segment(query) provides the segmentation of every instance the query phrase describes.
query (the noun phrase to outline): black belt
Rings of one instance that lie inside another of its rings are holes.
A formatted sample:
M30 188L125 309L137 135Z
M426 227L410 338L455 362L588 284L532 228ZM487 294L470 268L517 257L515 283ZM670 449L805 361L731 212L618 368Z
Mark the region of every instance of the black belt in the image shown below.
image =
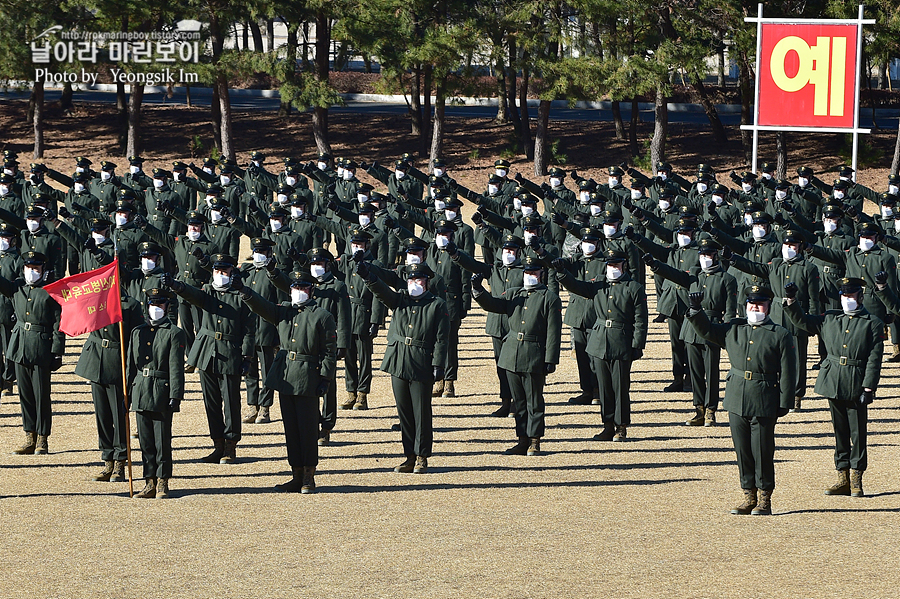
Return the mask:
M22 323L17 323L14 328L22 329L28 331L45 332L49 332L50 328L46 326L27 322Z
M236 342L241 341L242 337L234 335L227 334L220 332L207 329L201 329L198 334L207 336L212 337L217 340L222 340Z
M420 340L409 337L391 336L388 339L389 342L397 342L409 346L425 349L429 348L433 343L430 344Z
M541 337L535 335L531 335L520 332L515 333L515 337L518 341L539 342L543 341Z
M153 370L149 368L144 368L139 373L146 378L169 379L169 373L164 371Z
M746 380L760 380L771 383L779 383L779 377L769 374L759 372L747 371L742 371L732 367L729 371L733 374L740 376Z
M286 351L286 357L288 360L312 363L318 363L319 359L318 356L314 356L305 354L301 354L294 351Z
M121 346L119 341L114 341L106 339L101 339L99 345L104 348L110 348L117 349Z
M856 366L865 365L866 361L863 360L851 359L845 356L836 357L832 356L827 356L826 361L838 364L842 366Z
M362 305L368 307L366 302L363 298L359 298L351 297L349 299L351 304Z

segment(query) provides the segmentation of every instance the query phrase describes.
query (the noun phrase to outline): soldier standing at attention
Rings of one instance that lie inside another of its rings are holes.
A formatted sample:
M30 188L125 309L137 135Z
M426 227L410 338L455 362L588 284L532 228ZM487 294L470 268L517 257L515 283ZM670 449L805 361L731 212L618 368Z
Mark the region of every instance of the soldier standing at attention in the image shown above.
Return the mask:
M433 272L427 264L413 264L407 270L407 289L405 293L392 290L385 282L379 280L367 262L358 262L357 274L364 279L367 287L392 313L391 323L387 335L387 345L380 369L391 374L393 392L398 411L405 461L395 468L396 472L421 474L427 471L427 458L431 456L433 441L431 391L432 381L442 379L446 357L450 322L445 302L429 291L428 284Z
M828 399L835 438L835 466L838 473L838 482L825 490L825 495L850 495L854 497L864 497L862 478L867 466L867 408L874 399L880 377L884 338L884 323L868 312L863 304L863 289L865 281L859 278L844 278L840 283L842 310L829 310L822 315L805 313L798 298L799 286L793 280L784 286L784 314L798 327L813 335L819 335L825 347L826 355L816 381L815 391ZM888 280L885 272L884 283Z
M319 412L318 397L326 395L336 373L336 324L333 316L326 310L318 306L313 298L315 280L307 271L292 274L290 301L278 304L267 300L241 283L238 278L235 286L244 302L260 317L278 328L280 349L265 378L264 385L279 393L279 400L285 432L288 457L293 476L291 480L276 487L281 491L311 493L315 488L314 476L318 460Z
M50 374L61 367L65 346L64 334L59 332L61 306L43 289L48 273L45 255L37 252L28 252L23 255L22 278L11 280L0 277L0 293L12 299L15 320L5 358L15 363L19 395L25 433L25 443L13 452L17 454L48 454L48 438L51 432L52 414L50 391Z
M170 310L169 303L173 298L169 290L154 288L147 291L146 303L147 322L135 328L131 335L128 351L127 371L131 410L136 413L137 432L141 448L145 486L135 497L164 499L168 497L168 484L173 468L172 445L172 413L180 411L180 402L184 395L184 370L185 334L167 317Z
M543 280L545 273L541 263L537 258L527 257L522 261L523 287L506 289L499 297L486 293L482 285L483 275L475 274L472 278L472 295L485 310L508 315L509 331L504 341L498 365L506 371L512 394L518 443L505 452L510 455L539 455L541 438L545 428L543 387L547 375L554 372L559 361L562 320L560 297L548 289Z
M738 464L740 481L745 501L731 510L732 514L771 515L771 496L775 486L774 454L775 450L775 427L778 417L786 415L794 403L798 366L797 352L792 335L787 329L773 323L769 317L774 294L770 288L753 285L746 290L746 318L738 318L723 324L713 324L703 309L704 292L690 292L687 317L701 337L725 348L731 365L722 406L729 414L729 421Z
M14 323L14 308L12 299L0 294L0 365L0 383L3 395L12 395L12 390L15 379L15 365L9 357L9 344ZM19 248L19 230L3 222L0 226L0 277L10 280L16 279L22 271L23 263Z

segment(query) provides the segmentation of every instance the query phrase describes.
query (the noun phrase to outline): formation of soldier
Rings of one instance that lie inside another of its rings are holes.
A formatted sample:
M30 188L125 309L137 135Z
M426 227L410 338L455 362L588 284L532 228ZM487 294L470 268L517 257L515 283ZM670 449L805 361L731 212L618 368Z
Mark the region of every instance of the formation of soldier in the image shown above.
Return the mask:
M451 178L446 162L434 160L427 175L405 154L388 166L320 155L314 163L285 158L282 172L269 171L263 153L252 152L249 164L180 162L145 173L141 157L130 156L128 172L119 177L116 163L76 158L72 177L35 163L23 174L13 153L6 152L0 184L0 299L4 394L17 382L26 439L18 454L47 453L51 427L50 373L61 366L65 343L59 328L60 308L42 288L47 282L119 261L126 346L121 348L116 324L88 335L75 372L90 381L104 468L94 480L125 481L126 414L119 363L125 355L127 392L136 415L146 484L137 497L166 497L172 472L171 416L180 409L186 372L199 374L212 448L206 463L236 462L243 424L267 424L277 391L293 477L279 489L313 493L319 446L328 445L340 409L367 410L371 388L374 341L391 315L381 369L391 375L404 457L397 472L426 473L433 446L432 397L455 397L459 380L459 327L475 302L488 313L484 331L492 340L500 404L491 416L514 417L516 442L506 454L540 456L545 417L544 384L560 362L562 325L569 325L580 390L570 403L600 405L600 441L626 442L631 421L629 390L633 363L642 358L648 332L647 282L654 281L658 313L654 322L668 322L673 378L663 391L693 394L689 426L716 426L720 401L720 351L724 347L730 361L722 407L728 413L744 499L732 514L771 514L776 420L803 407L809 337L818 337L816 393L829 399L835 435L838 480L826 494L863 496L867 411L877 392L886 335L893 337L892 361L900 361L897 254L900 249L899 178L890 176L885 194L858 184L845 166L831 185L801 166L796 183L774 179L772 165L763 164L761 175L730 173L730 188L704 163L690 181L661 162L652 178L625 164L610 167L604 183L553 167L545 183L509 176L510 163L497 160L482 192L472 191ZM343 361L346 397L339 403L335 372ZM249 237L252 256L240 264L241 237ZM383 185L381 192L356 177L361 169ZM559 292L569 291L564 315ZM472 205L471 226L461 216ZM879 211L867 215L867 200Z

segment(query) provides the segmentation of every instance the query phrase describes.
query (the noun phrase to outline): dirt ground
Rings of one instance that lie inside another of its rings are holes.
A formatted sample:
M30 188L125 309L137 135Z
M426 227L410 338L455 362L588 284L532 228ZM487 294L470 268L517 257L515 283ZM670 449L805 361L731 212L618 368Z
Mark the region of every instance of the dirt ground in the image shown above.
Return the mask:
M482 310L474 309L460 330L461 374L456 398L434 400L435 450L428 475L396 475L391 469L402 459L399 434L389 430L396 417L387 376L376 372L368 412L340 412L331 447L322 448L315 495L275 494L272 486L287 479L288 469L277 401L271 425L246 425L235 466L198 463L210 447L197 374L187 375L188 391L174 422L175 465L171 501L129 500L127 484L89 482L100 464L89 384L73 374L82 339L68 339L64 367L53 375L54 427L48 456L10 456L22 437L17 397L3 397L0 409L0 597L477 597L510 599L556 597L893 597L900 582L897 515L900 510L898 365L885 363L878 397L870 412L870 469L866 476L867 499L823 496L822 488L833 482L833 441L826 401L811 393L802 412L784 417L777 427L775 515L771 518L728 515L739 499L736 465L724 412L716 428L689 429L690 395L659 392L670 380L670 354L665 324L651 324L648 347L633 373L633 423L626 443L599 443L591 439L601 426L597 407L567 404L577 392L575 363L568 349L546 387L547 425L543 457L502 456L514 439L513 420L487 417L497 404L497 385ZM275 130L273 116L257 115L258 124L238 124L242 159L253 147L311 157L308 129L304 121ZM73 155L108 158L112 135L88 118L89 140L76 139L77 123L59 119L64 135L52 134L47 162L70 169ZM154 111L145 121L152 138L144 155L158 164L188 155L180 132ZM357 153L349 150L351 119L333 118L332 131L345 153L369 160L398 156L403 143L373 134ZM619 161L608 137L587 139L569 153L572 165L592 173ZM0 103L4 138L23 153L29 132L10 118L10 104ZM455 122L448 146L456 156L467 156L473 124ZM840 160L810 142L802 155L822 171ZM671 160L683 172L694 169L697 153ZM883 188L884 170L860 175ZM733 156L709 161L724 171ZM383 332L376 342L376 365L384 347ZM471 173L489 163L486 157L470 164ZM481 156L492 156L496 147L486 143ZM650 310L655 314L655 298L650 285Z

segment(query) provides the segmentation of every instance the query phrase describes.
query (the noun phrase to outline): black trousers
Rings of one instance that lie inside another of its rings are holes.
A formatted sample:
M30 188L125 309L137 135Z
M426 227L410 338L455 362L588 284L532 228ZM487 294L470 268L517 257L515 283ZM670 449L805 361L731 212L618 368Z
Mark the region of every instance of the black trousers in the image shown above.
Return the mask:
M682 381L688 374L688 362L686 346L685 342L680 337L684 319L683 316L668 316L667 320L669 332L672 358L672 368L673 376L675 381Z
M570 333L574 351L578 374L580 388L583 393L593 397L594 391L599 388L597 378L592 367L592 359L586 352L586 346L590 329L571 327Z
M180 302L178 306L178 313L180 326L185 333L186 341L186 356L189 352L196 337L196 333L199 328L201 320L201 309L187 302Z
M520 373L505 371L508 378L513 400L512 409L515 416L515 430L518 438L540 438L544 436L545 428L545 403L543 393L545 378L545 373Z
M23 421L23 427L26 432L34 432L38 435L47 436L51 435L52 421L52 411L50 391L50 381L51 371L48 363L30 366L16 363L15 366L19 397Z
M863 471L867 470L867 405L856 402L840 400L828 399L835 438L835 466L837 470L855 469Z
M798 379L795 397L801 398L805 396L807 384L807 361L809 337L805 335L794 336L794 338L798 354Z
M322 431L332 430L335 426L337 417L337 385L336 380L331 380L327 393L322 399L319 420Z
M317 443L319 428L318 398L310 396L279 393L279 401L285 434L288 461L292 468L309 467L315 467L318 462L318 447Z
M737 460L741 489L756 489L771 491L775 488L774 454L775 450L775 426L778 418L754 417L750 418L729 412L729 422Z
M5 383L10 383L15 382L16 378L15 371L15 363L10 360L6 357L8 350L12 327L13 326L11 322L0 323L0 380Z
M347 392L369 393L371 385L372 371L373 338L353 334L351 342L347 350L347 357L345 361L345 384Z
M127 455L126 416L122 387L118 384L102 384L91 382L91 388L97 426L99 447L104 461L114 460L119 461L126 460Z
M445 375L444 380L454 381L458 379L459 361L458 352L460 328L461 328L461 320L451 320L447 338L447 351L445 363Z
M498 366L497 364L496 369L500 389L499 394L501 400L511 401L512 396L506 371ZM499 362L499 358L503 343L503 338L491 337L494 357L495 365Z
M210 434L211 439L225 439L237 442L241 439L241 420L240 375L223 375L201 370L199 375Z
M719 364L721 351L720 347L703 343L687 343L686 348L691 381L693 392L693 406L717 410L719 403L719 384L720 368Z
M630 374L633 361L627 360L609 360L597 358L592 358L595 371L598 379L601 404L601 413L604 424L612 424L624 426L630 425Z
M434 381L430 379L419 381L409 381L392 375L391 380L392 388L400 422L401 434L404 455L408 457L419 456L428 458L432 455L433 443L433 420L431 392Z
M143 468L143 478L171 478L173 467L172 432L172 412L136 411L136 423L138 436L142 454Z
M245 384L247 392L247 406L271 407L274 402L274 391L265 386L263 382L273 362L277 351L277 347L271 346L256 346L256 356L252 359L249 372L245 379Z

